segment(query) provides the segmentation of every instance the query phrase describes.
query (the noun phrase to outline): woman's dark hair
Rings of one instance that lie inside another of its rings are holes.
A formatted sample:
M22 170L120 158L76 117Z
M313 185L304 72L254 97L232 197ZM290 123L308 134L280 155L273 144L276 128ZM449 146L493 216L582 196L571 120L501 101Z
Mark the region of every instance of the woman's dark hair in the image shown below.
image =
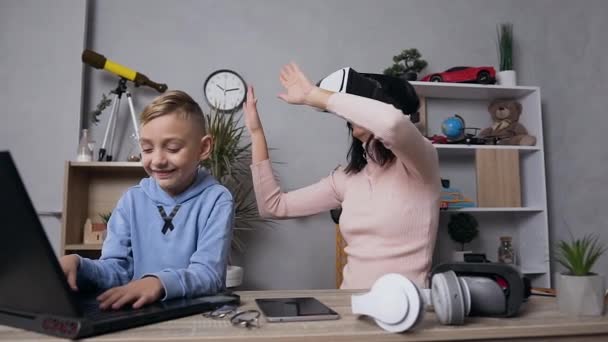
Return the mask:
M371 135L364 149L363 144L359 139L352 136L352 125L348 122L349 133L352 140L350 148L347 156L348 164L345 170L347 174L351 173L355 174L362 170L367 163L367 159L368 157L381 166L387 165L395 159L395 156L392 151L386 148L382 143L378 142L370 144L374 137Z
M347 174L351 173L355 174L362 170L367 163L367 158L371 158L376 163L381 166L387 165L394 161L395 157L392 151L386 148L382 143L378 142L370 144L374 137L370 136L364 147L362 142L358 139L352 136L353 131L351 123L346 123L352 140L350 148L347 155L348 164L345 170ZM417 112L419 108L419 99L412 85L408 82L402 79L394 77L388 82L378 82L378 79L372 79L379 87L372 98L393 105L405 114L411 114ZM397 88L401 95L398 100L393 99L396 93Z

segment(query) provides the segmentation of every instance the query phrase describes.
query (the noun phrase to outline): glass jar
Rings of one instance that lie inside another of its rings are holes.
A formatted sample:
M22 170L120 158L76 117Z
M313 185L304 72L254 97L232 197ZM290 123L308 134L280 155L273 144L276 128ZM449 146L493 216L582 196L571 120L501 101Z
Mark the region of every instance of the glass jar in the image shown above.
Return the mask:
M508 264L515 265L515 254L512 245L512 238L509 236L501 236L500 239L500 245L498 249L498 262Z
M93 161L94 157L93 152L94 147L94 143L90 137L88 129L82 129L79 143L77 153L77 161L82 162L88 162Z

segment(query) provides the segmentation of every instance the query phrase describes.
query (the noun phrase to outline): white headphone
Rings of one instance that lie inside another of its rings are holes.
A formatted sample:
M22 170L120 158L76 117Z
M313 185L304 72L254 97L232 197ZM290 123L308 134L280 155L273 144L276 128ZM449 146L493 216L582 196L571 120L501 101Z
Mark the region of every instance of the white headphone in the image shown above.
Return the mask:
M458 277L454 271L450 270L445 272L433 274L431 281L431 289L420 290L412 281L401 275L392 273L383 276L376 281L368 293L351 296L352 313L371 316L379 326L390 332L401 332L409 330L422 320L425 307L432 306L440 323L447 325L463 325L466 317L470 314L472 305L477 309L477 313L486 314L492 314L504 310L506 303L502 290L493 280L481 277ZM489 299L490 304L485 303Z

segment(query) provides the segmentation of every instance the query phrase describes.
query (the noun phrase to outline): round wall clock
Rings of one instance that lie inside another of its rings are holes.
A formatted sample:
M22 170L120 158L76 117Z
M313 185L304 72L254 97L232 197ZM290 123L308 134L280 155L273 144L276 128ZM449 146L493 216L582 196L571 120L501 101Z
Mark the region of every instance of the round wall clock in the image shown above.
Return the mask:
M222 69L214 72L208 76L204 84L203 90L205 99L210 106L218 110L227 112L235 110L241 107L246 97L246 83L240 75L234 71L227 69Z

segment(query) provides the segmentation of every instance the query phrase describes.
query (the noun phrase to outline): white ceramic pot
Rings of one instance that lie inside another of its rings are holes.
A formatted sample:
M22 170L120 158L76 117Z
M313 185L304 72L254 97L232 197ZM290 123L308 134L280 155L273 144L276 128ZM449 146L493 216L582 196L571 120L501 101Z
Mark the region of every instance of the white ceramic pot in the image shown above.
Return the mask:
M472 253L472 251L453 251L452 254L452 261L455 262L464 262L464 255L467 254Z
M557 298L559 311L565 314L577 316L599 316L603 315L604 309L604 298L605 288L604 279L601 275L575 276L560 274L556 275Z
M228 288L232 288L237 287L241 285L243 280L243 272L244 272L242 267L231 265L230 264L227 268L226 277L226 287Z
M517 81L516 72L513 70L506 70L504 71L500 71L497 76L497 80L499 85L511 87L513 87L517 85Z

